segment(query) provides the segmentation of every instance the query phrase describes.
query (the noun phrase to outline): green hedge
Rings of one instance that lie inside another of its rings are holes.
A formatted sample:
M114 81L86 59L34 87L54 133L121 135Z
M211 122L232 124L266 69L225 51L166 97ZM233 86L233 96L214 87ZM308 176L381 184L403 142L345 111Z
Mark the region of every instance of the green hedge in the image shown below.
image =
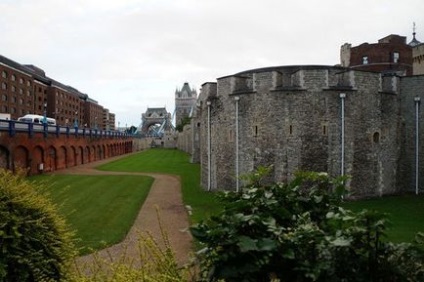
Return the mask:
M69 268L70 262L76 253L72 240L72 234L68 229L64 221L56 212L56 208L41 191L45 190L42 185L29 182L20 174L14 174L5 170L0 170L0 281L58 281L64 279Z

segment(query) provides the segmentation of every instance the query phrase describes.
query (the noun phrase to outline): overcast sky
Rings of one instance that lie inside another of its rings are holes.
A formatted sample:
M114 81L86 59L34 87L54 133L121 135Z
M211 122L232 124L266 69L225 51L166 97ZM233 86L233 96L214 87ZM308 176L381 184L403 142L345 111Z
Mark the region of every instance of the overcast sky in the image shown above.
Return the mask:
M76 88L97 101L116 115L116 123L138 126L147 107L166 107L169 112L174 112L174 91L188 81L198 92L204 82L216 81L216 78L255 68L280 65L305 65L309 64L332 65L338 64L340 46L347 42L355 46L364 42L375 43L379 39L391 34L407 36L408 43L412 38L412 25L416 22L417 39L424 42L424 0L358 0L352 1L330 0L160 0L0 0L0 54L21 64L32 64L43 69L49 77Z

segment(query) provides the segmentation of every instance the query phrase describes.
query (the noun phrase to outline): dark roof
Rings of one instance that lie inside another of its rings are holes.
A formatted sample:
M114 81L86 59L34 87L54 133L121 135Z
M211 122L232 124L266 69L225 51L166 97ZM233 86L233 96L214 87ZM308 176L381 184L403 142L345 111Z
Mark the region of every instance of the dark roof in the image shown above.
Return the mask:
M414 47L421 44L422 43L415 38L415 33L413 33L413 38L409 44L408 45L412 47Z

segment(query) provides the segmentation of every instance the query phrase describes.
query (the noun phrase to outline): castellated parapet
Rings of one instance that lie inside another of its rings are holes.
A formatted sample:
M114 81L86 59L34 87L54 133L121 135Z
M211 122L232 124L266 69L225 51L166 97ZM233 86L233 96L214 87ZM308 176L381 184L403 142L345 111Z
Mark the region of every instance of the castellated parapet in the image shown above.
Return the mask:
M222 189L233 190L243 186L241 180L236 182L236 177L252 172L260 166L274 166L268 181L283 182L293 179L294 173L299 170L325 172L332 176L337 176L343 173L350 176L348 183L352 197L365 197L392 194L410 188L400 185L405 177L412 177L404 171L411 169L412 156L406 157L402 153L412 154L410 149L405 152L405 144L413 140L410 122L402 122L401 78L395 75L385 76L379 73L356 71L340 67L322 66L282 66L245 71L234 75L219 78L216 83L205 83L202 87L197 104L197 115L193 122L196 126L191 128L199 131L199 158L201 165L201 184L205 189L212 190ZM414 103L408 100L403 111L413 112ZM412 82L417 89L424 86L424 79ZM344 132L342 132L342 99L344 106ZM341 97L340 93L345 93L345 99ZM408 124L409 132L404 131ZM342 168L342 149L344 159Z

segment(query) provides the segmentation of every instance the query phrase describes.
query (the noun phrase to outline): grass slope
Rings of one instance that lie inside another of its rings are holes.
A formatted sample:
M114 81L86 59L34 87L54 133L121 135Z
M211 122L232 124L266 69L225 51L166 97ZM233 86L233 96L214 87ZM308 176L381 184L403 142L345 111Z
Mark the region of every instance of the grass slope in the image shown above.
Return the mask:
M189 155L181 151L173 149L151 149L137 154L132 155L124 159L117 160L103 165L96 168L101 170L116 171L141 172L154 172L177 175L180 176L181 180L184 204L192 206L193 211L193 215L191 219L194 223L215 213L221 209L221 205L216 199L214 194L204 191L200 186L200 165L189 163Z
M118 176L114 175L90 176L62 175L44 175L31 178L35 181L43 181L48 187L47 191L54 203L58 205L59 211L66 219L71 228L75 230L78 241L77 246L81 248L81 253L86 253L91 249L98 249L122 241L133 224L136 217L143 203L147 196L154 178L142 176Z
M422 195L417 196L413 195L403 195L401 196L389 196L381 198L362 200L344 203L344 207L348 208L354 211L359 211L363 209L374 210L385 213L387 213L392 226L387 233L390 240L394 242L412 242L417 232L424 232L424 225L423 221L424 217L424 196Z

